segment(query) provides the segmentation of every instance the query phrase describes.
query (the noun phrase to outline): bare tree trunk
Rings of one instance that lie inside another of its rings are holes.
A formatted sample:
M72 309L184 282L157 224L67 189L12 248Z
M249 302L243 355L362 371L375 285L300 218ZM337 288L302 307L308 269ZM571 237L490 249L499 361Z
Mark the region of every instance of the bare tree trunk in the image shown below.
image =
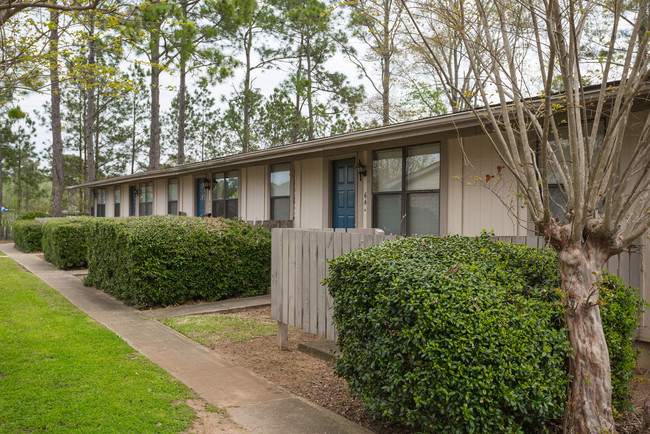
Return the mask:
M179 110L178 117L178 139L177 162L179 165L185 163L185 128L186 94L186 67L185 62L181 61L180 70L179 102L178 109Z
M384 22L382 27L383 33L383 51L381 54L382 76L382 121L384 126L389 125L390 123L390 79L391 75L390 64L391 55L390 36L390 31L389 27L390 19L390 9L388 6L384 6Z
M94 16L91 11L88 34L88 55L87 64L88 68L86 84L86 95L87 105L86 109L85 132L86 163L87 173L87 182L91 182L95 180L95 160L93 138L93 126L95 114L95 101L94 78L95 56L94 25ZM88 206L89 214L92 215L93 205L90 199L91 195L91 190L89 187L88 192Z
M308 34L306 39L305 50L305 55L307 63L307 91L308 113L308 140L314 140L314 123L313 102L312 79L312 69L311 62L312 62L310 38Z
M298 57L298 64L296 76L296 96L294 116L293 135L292 139L292 143L296 143L298 140L300 129L300 123L301 116L300 107L301 103L300 97L302 85L301 86L302 74L302 48L304 41L304 36L301 35L301 39L299 52Z
M569 331L569 339L573 349L571 403L572 425L578 433L592 433L597 427L602 432L614 432L613 416L611 406L611 384L610 361L598 306L599 286L598 280L608 256L607 250L588 242L584 246L566 248L559 253L562 278L562 290L567 296L567 309L566 318Z
M149 170L158 170L160 167L160 106L159 99L160 95L159 82L161 70L159 65L161 60L160 49L160 24L158 24L153 32L151 32L152 41L151 66L151 116L150 139L149 162Z
M50 71L51 93L51 118L52 140L52 191L51 214L55 217L60 217L62 214L62 200L64 184L63 171L63 151L61 127L61 101L59 84L58 61L58 43L59 39L58 26L58 13L51 10L50 15L51 26L50 35Z
M131 145L131 174L133 174L134 170L136 155L136 146L137 110L138 108L136 104L136 94L134 91L133 95L132 116Z
M250 148L250 118L252 101L251 100L251 60L252 38L252 32L249 28L249 32L247 33L245 43L246 68L244 84L243 118L243 129L242 152L245 153L249 152Z

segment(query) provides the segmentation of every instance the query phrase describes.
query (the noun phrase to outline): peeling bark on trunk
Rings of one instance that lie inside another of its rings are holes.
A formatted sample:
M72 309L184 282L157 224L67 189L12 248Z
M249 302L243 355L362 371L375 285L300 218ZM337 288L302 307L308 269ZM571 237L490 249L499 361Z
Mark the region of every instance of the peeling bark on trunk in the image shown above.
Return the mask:
M605 339L598 302L599 294L599 279L603 266L609 256L608 249L588 242L579 247L568 247L561 250L559 255L562 279L562 289L567 297L567 307L566 318L569 331L569 339L574 352L572 363L572 373L573 377L571 390L570 407L572 418L572 425L577 433L614 432L614 426L611 402L611 382L610 363L607 344Z

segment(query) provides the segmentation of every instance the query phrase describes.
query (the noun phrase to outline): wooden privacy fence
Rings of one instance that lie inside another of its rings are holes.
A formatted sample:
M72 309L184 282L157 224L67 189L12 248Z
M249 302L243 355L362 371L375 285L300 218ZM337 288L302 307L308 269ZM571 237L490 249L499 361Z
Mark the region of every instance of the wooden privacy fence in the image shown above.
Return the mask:
M637 288L641 288L642 280L642 259L641 246L634 246L630 251L624 252L614 257L610 258L605 267L611 272L617 275L625 284ZM495 236L493 239L514 244L520 244L535 248L545 248L550 247L544 237L532 236Z
M369 247L396 237L385 235L380 229L352 229L347 232L324 229L314 230L286 229L272 229L272 265L271 272L272 318L280 323L280 340L286 344L286 326L289 325L331 340L336 339L336 332L332 322L332 300L326 287L322 283L323 278L327 276L329 260L362 247Z
M335 340L337 334L332 319L332 301L327 288L322 282L328 272L328 261L343 254L365 247L369 247L396 238L385 234L380 229L356 229L345 232L329 229L307 230L274 228L272 232L272 266L271 273L272 319L278 320L280 344L285 349L287 345L287 333L289 325L330 340ZM635 249L631 252L625 252L609 260L606 266L610 271L616 274L628 285L640 288L642 283L642 257L639 249ZM495 240L537 248L549 247L544 238L535 236L498 236ZM650 341L650 333L645 339L642 331L638 339Z

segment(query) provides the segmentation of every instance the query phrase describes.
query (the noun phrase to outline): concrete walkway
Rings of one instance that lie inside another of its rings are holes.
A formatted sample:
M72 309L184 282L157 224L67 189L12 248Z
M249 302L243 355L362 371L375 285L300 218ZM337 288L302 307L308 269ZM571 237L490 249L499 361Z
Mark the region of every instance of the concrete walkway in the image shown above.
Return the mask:
M142 312L127 306L107 294L92 287L86 287L72 273L60 270L32 254L25 254L15 249L14 244L0 244L0 250L60 293L76 306L119 336L136 350L191 388L208 402L226 411L233 421L250 432L269 434L338 433L369 433L366 429L326 409L294 395L252 372L217 355L212 351L154 320L155 310ZM166 312L170 316L180 311L170 307ZM252 300L257 304L261 300Z

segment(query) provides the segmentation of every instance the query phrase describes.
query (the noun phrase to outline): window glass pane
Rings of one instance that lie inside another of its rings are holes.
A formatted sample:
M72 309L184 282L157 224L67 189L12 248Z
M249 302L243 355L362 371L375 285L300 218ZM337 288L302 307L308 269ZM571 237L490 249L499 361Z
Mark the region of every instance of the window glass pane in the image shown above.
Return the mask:
M177 201L178 199L178 179L170 179L168 182L168 200L171 201Z
M568 141L568 126L565 125L558 127L558 133L560 140L560 146L555 146L554 136L549 132L549 141L552 150L557 159L559 164L562 164L562 156L563 154L569 173L571 173L573 163L570 149ZM604 139L605 130L603 124L601 123L598 128L594 151L592 165L595 161L595 159ZM549 157L548 174L548 184L558 184L562 182L559 174L554 173L554 166L552 158ZM590 134L593 122L589 120L587 127ZM586 144L585 146L585 154L586 152Z
M407 155L406 166L408 190L426 190L439 189L440 169L440 143L412 146L407 149Z
M120 217L120 204L118 203L117 202L114 206L114 216L116 217Z
M379 151L375 152L375 158L373 161L373 192L394 191L400 191L402 188L402 148Z
M139 202L140 204L144 204L146 200L146 184L142 183L139 187Z
M233 199L238 197L238 178L235 171L234 175L231 171L226 179L226 198Z
M169 201L168 206L168 214L173 215L177 215L178 213L178 202L176 201Z
M408 235L439 235L439 193L412 193L408 195L407 214L406 213Z
M114 192L114 196L115 204L119 204L121 201L121 188L119 187L115 187Z
M290 165L288 163L272 166L271 179L271 196L290 196Z
M290 205L290 199L287 197L282 197L278 198L271 198L271 220L290 220L290 211L289 213Z
M557 218L561 222L566 222L567 220L564 212L566 208L567 203L561 187L558 185L549 185L549 208L552 214L552 216Z
M146 194L146 202L151 203L153 200L153 184L151 183L147 183Z
M212 216L215 217L225 217L225 201L221 200L217 201L213 201L212 204Z
M238 200L236 199L231 199L226 201L227 212L226 215L227 218L234 218L238 217Z
M224 199L225 189L225 181L223 173L217 173L213 175L213 185L212 196L213 200L220 199Z
M97 192L97 204L105 204L105 190L103 189L98 189Z
M376 227L383 230L388 234L397 234L401 233L400 229L401 213L401 194L392 194L388 195L374 195L376 216Z

